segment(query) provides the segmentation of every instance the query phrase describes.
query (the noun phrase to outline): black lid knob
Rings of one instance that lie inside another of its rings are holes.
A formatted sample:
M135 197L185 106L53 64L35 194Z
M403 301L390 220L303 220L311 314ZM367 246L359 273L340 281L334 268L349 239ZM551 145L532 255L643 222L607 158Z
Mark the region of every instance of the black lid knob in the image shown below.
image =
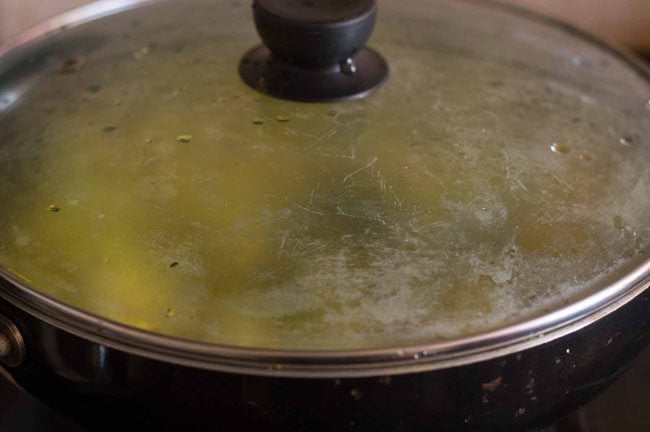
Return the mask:
M341 62L354 56L366 43L374 27L377 9L374 0L341 1L335 0L256 0L253 5L254 17L258 32L263 42L277 57L296 64L307 65L329 65Z
M389 69L382 57L374 51L364 47L373 29L377 14L377 8L374 0L255 0L253 4L255 24L265 46L256 47L245 55L240 65L240 74L245 82L260 91L280 98L307 101L328 101L364 97L385 80Z

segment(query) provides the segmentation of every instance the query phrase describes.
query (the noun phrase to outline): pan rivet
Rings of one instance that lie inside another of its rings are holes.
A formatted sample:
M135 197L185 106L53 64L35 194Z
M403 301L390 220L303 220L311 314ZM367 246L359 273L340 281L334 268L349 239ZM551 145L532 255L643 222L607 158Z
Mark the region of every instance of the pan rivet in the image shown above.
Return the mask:
M4 334L0 334L0 358L3 358L8 356L11 352L11 343L8 337L7 338Z
M25 345L22 336L16 326L9 320L0 314L0 361L9 366L15 367L21 365L25 352Z

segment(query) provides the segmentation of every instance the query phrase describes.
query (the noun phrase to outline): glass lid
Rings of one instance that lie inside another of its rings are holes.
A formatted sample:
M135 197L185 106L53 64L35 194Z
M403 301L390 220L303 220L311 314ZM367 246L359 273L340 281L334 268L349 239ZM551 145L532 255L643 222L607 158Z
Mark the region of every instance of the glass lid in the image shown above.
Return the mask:
M297 102L262 93L241 79L242 57L259 43L249 1L193 0L158 2L68 27L0 59L0 267L31 287L69 305L130 326L191 340L247 347L320 350L399 347L475 335L538 317L588 296L646 260L650 233L650 85L646 71L634 68L618 54L539 19L485 2L441 0L379 1L376 27L367 45L386 62L391 74L366 98L334 102Z

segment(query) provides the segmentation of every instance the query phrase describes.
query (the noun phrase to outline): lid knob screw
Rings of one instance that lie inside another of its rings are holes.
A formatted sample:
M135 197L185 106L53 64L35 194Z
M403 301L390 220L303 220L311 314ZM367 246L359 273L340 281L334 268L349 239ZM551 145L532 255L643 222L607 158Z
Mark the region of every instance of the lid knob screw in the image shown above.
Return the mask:
M388 68L384 59L376 51L364 47L373 30L377 14L376 0L254 0L253 11L255 25L264 45L256 47L244 55L239 67L240 76L247 84L259 91L278 98L312 102L321 102L363 98L384 82L388 75Z
M342 72L347 75L353 75L357 72L357 68L352 58L349 58L342 63L341 64L341 72Z

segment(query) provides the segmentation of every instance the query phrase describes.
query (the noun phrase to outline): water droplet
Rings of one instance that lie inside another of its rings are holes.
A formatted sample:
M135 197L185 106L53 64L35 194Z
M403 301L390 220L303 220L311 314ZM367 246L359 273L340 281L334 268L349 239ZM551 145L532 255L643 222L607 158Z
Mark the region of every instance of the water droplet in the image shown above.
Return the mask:
M290 119L291 118L287 115L278 115L275 117L276 121L281 122L288 122Z
M152 48L149 46L145 46L133 53L133 57L136 59L140 59L143 57L148 56L151 52Z
M416 360L418 360L420 356L419 357L419 353L418 355L417 353L413 355L413 359Z
M550 149L554 152L560 154L565 154L569 152L570 150L568 146L564 144L555 142L554 142L550 145Z
M265 123L264 122L262 119L255 119L254 121L253 119L253 124L257 125L261 125Z
M633 139L631 136L627 135L620 137L619 140L620 144L627 147L628 146L633 143Z
M357 72L357 68L352 59L348 58L345 62L342 62L340 68L342 73L348 75L353 75Z
M193 138L192 135L178 135L176 139L177 142L184 143L189 143L192 139Z
M61 210L58 206L54 204L50 204L49 206L48 204L47 210L51 212L57 213Z
M571 62L573 65L580 66L584 65L586 63L584 59L582 57L578 56L575 56L571 58Z
M174 308L171 307L166 310L166 316L171 318L172 317L175 315L175 311Z
M593 157L590 153L586 152L585 152L580 155L580 159L581 159L584 161L592 161L593 159Z

